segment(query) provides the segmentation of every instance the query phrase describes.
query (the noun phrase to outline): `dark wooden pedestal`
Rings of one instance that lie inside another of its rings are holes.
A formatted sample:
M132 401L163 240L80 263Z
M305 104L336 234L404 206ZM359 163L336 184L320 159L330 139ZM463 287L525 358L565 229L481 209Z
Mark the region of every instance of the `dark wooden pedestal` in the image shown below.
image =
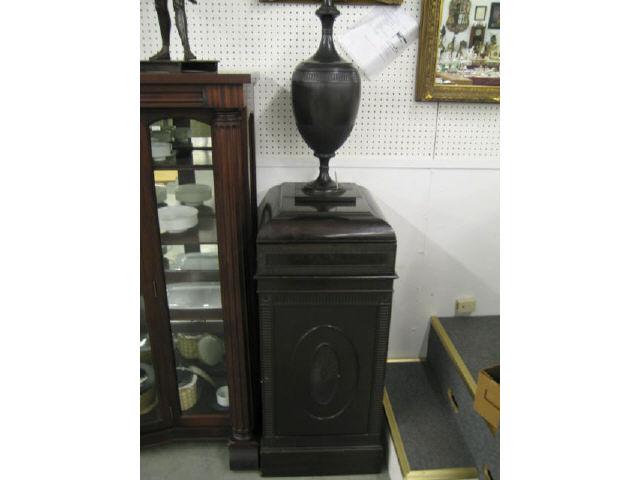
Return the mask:
M385 453L382 430L383 414L382 403L396 248L395 234L379 213L365 189L353 184L344 185L349 194L343 203L334 198L327 202L315 202L301 196L299 184L285 183L270 190L261 205L259 213L260 223L258 234L258 288L260 313L263 411L263 437L260 453L262 475L310 475L372 473L379 472L384 463Z

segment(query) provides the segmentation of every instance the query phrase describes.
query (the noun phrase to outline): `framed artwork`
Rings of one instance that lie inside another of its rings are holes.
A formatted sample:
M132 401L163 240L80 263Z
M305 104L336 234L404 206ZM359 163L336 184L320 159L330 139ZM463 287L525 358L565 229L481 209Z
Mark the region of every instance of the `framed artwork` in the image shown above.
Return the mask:
M469 39L469 47L476 50L481 49L485 42L485 26L480 24L477 25L474 25L471 29Z
M500 2L496 2L491 4L491 8L489 20L489 24L488 29L500 29Z
M422 6L416 75L416 100L421 101L490 102L499 104L500 98L500 32L491 30L483 25L470 22L471 0L422 0ZM490 15L493 15L493 5L498 5L498 23L499 21L499 3L493 3ZM473 11L474 17L478 14L477 9Z
M343 3L348 4L379 4L398 5L402 4L404 0L335 0L337 4ZM320 3L322 0L260 0L260 2L267 3Z
M486 17L487 6L476 6L475 11L474 17L474 21L484 21Z

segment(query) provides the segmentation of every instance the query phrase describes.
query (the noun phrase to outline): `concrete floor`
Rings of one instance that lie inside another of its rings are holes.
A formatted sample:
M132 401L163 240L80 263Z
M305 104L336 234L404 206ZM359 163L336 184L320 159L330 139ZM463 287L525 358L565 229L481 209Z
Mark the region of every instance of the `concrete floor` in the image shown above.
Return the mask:
M140 480L254 480L264 478L257 472L230 472L228 466L228 451L224 442L178 442L169 444L141 449L140 461L141 467ZM389 480L388 472L384 471L377 475L366 475L311 477L285 477L292 480L298 479L349 480Z

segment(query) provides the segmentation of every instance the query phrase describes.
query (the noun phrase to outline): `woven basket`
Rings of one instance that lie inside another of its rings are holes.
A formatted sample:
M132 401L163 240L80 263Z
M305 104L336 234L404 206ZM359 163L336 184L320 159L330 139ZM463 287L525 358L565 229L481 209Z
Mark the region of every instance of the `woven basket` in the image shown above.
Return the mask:
M179 386L179 395L181 410L186 411L192 408L198 401L197 376L193 373L191 380L187 383Z
M177 337L176 345L179 352L185 359L197 359L199 355L198 350L198 342L203 335L190 335L179 333Z

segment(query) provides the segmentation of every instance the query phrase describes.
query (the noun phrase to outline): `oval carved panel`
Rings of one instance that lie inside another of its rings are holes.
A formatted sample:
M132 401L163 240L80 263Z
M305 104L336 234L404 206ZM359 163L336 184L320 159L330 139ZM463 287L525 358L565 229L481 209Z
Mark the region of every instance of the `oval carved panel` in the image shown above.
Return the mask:
M295 347L291 361L291 368L296 402L312 417L319 420L325 420L335 418L345 411L354 398L358 381L358 364L356 352L352 343L339 328L328 325L323 325L311 329L301 336Z
M311 365L310 374L310 395L319 405L327 405L334 399L337 391L340 374L339 362L336 354L332 349L329 344L324 343L317 346Z

